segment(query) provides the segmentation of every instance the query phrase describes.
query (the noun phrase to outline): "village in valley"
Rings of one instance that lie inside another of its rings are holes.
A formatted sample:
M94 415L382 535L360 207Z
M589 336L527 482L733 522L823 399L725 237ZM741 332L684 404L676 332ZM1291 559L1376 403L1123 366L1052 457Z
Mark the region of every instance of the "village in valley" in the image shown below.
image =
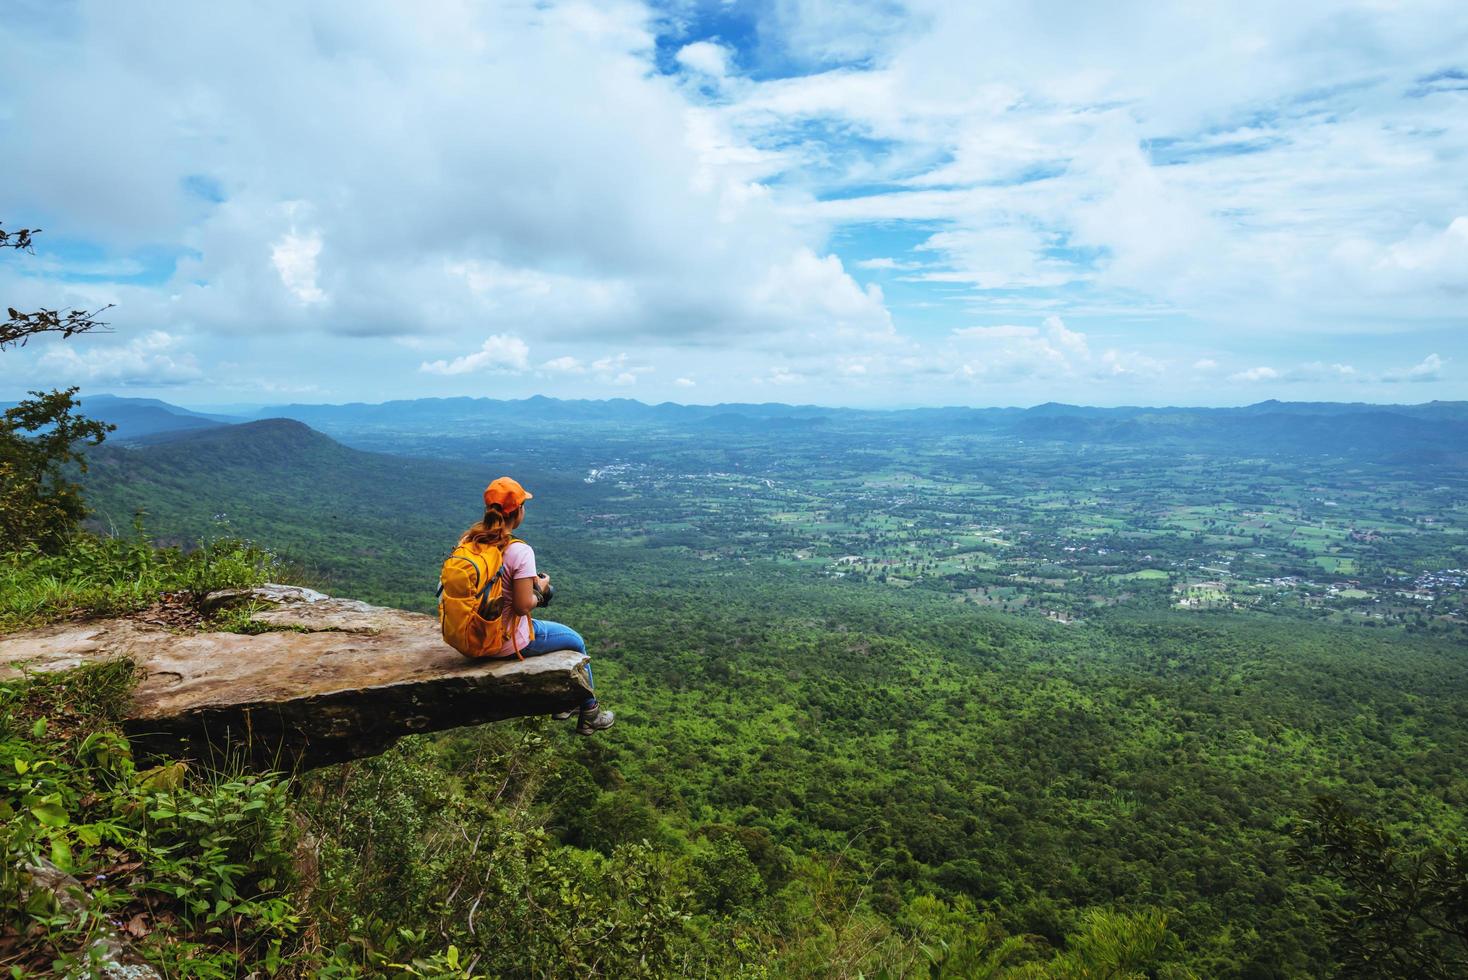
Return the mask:
M940 440L918 448L892 449L863 473L822 465L835 454L818 450L820 439L800 439L718 470L688 467L703 451L692 445L588 466L585 483L607 502L584 520L596 534L654 546L686 549L707 561L774 561L824 576L945 592L956 601L1077 624L1107 607L1165 607L1214 614L1246 610L1343 622L1451 631L1468 625L1465 487L1455 479L1426 486L1413 474L1379 466L1370 480L1361 480L1362 464L1347 459L1229 460L1118 447L1078 453L1067 447Z

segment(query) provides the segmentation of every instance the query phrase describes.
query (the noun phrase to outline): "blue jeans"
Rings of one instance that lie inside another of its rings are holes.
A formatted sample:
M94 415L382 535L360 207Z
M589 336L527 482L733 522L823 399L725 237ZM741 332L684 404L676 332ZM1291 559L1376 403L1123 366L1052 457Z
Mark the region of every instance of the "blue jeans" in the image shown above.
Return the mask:
M556 622L535 619L533 628L535 637L519 652L524 656L529 657L564 650L570 650L584 654L587 652L585 642L581 635L571 628ZM591 710L596 708L597 700L593 693L582 705L583 710ZM594 687L589 658L586 667L588 681Z

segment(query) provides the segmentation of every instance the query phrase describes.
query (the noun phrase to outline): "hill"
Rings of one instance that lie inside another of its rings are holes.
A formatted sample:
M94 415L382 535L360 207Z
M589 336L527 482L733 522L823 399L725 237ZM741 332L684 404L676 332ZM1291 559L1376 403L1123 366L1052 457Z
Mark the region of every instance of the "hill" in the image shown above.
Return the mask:
M472 506L483 485L480 472L466 467L393 457L353 450L295 420L273 419L169 435L163 441L123 446L105 445L92 452L85 480L94 526L125 529L141 511L148 530L167 542L188 545L243 533L302 564L328 586L347 576L359 589L370 584L389 603L421 610L433 591L420 542L438 551L475 517Z
M79 400L83 414L115 425L116 429L109 438L114 441L128 441L170 433L179 433L211 428L242 420L228 416L196 412L160 400L123 397L107 394L85 396Z

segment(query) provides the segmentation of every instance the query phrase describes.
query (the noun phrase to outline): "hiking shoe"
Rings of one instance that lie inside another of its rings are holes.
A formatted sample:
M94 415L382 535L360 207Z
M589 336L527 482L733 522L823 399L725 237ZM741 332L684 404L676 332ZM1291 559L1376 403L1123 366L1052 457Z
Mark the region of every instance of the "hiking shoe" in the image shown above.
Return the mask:
M574 715L578 713L576 709L571 709L569 710L561 711L554 713L549 717L556 721L564 721L569 719Z
M610 728L614 722L614 713L598 706L598 707L581 711L579 723L576 730L579 735L588 736L596 732Z

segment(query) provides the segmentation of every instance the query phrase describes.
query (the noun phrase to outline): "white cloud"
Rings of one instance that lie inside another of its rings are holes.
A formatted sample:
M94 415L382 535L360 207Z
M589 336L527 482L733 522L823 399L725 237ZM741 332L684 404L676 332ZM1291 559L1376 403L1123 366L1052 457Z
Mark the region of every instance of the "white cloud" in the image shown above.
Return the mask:
M878 221L938 224L922 245L940 260L918 280L1041 293L1068 284L1059 308L1100 301L1140 309L1163 305L1190 317L1272 330L1374 329L1451 317L1468 285L1468 200L1455 170L1468 149L1468 129L1457 93L1419 83L1461 59L1463 32L1426 26L1462 21L1445 1L1337 6L1245 4L1226 15L1180 4L1121 2L1094 16L1072 9L1064 18L1044 17L1017 0L972 4L912 0L900 27L867 34L867 64L746 85L725 111L736 130L776 140L793 132L807 134L790 177L816 172L827 185L878 189L828 196L807 209L819 220L869 227ZM825 0L791 0L792 19L833 42L850 33L825 13ZM852 135L884 143L879 157L843 144ZM802 50L822 50L807 37Z
M558 374L584 374L587 370L580 360L572 356L563 356L545 361L540 367L545 371Z
M320 234L302 235L292 231L287 233L273 245L271 253L271 260L283 285L296 299L305 304L319 303L328 298L318 285L318 260L323 244Z
M1266 366L1256 367L1230 375L1230 381L1249 383L1256 382L1358 384L1391 384L1409 382L1435 382L1441 380L1445 361L1435 353L1427 356L1420 362L1407 368L1387 369L1377 372L1364 372L1349 364L1312 361L1282 371Z
M1388 371L1382 375L1381 380L1388 382L1431 382L1441 380L1444 366L1444 361L1436 352L1428 355L1419 363L1407 369L1400 371Z
M65 383L164 386L185 384L201 380L204 376L194 355L181 349L180 339L164 331L154 330L139 338L120 344L95 342L97 338L52 343L40 355L39 366L43 374Z
M1287 373L1285 377L1289 380L1335 380L1350 381L1359 379L1359 374L1354 366L1342 363L1329 363L1315 361L1303 365Z
M770 317L784 316L809 331L821 333L864 333L868 335L889 335L893 329L892 319L885 306L881 288L873 283L862 289L844 270L841 260L835 255L819 256L809 249L800 249L787 262L771 267L764 278L751 292L751 307Z
M912 278L923 281L969 282L983 289L1031 288L1062 285L1082 277L1084 271L1067 261L1039 257L1057 241L1056 235L1035 228L992 221L965 230L940 232L929 237L919 248L942 253L948 269L918 273Z
M1060 317L1051 315L1044 320L1042 327L1045 338L1052 346L1070 356L1084 359L1090 356L1087 340L1085 334L1068 329Z
M1086 334L1069 328L1060 317L1052 315L1045 318L1039 328L1012 324L956 329L952 334L963 346L944 362L957 366L958 375L966 379L1037 378L1072 378L1084 373L1092 377L1105 377L1126 374L1157 374L1160 362L1135 351L1124 355L1114 350L1106 352L1098 365L1094 363ZM964 347L979 349L977 356L965 351Z
M918 262L901 261L891 257L875 257L868 259L860 260L854 263L857 268L875 271L902 271L918 269L922 267Z
M1396 295L1425 290L1456 299L1468 293L1468 216L1457 216L1442 230L1420 225L1398 240L1380 243L1354 236L1337 246L1331 255L1339 263L1342 279L1361 282L1374 292Z
M782 367L773 368L764 378L756 379L756 383L765 383L782 386L800 384L807 380L803 374Z
M680 377L674 380L675 385L682 388L690 388L696 386L696 382L688 377Z
M716 79L721 79L727 74L731 53L726 46L707 41L699 41L683 46L674 57L680 65Z
M1157 377L1165 371L1167 366L1164 362L1136 351L1125 352L1114 349L1108 349L1102 354L1096 376L1103 378L1132 377Z
M181 0L164 0L123 16L107 3L56 7L54 30L33 36L29 19L0 24L0 40L15 56L5 110L9 132L79 131L111 151L83 168L58 167L41 138L16 140L7 158L6 191L75 237L90 237L121 251L164 242L182 253L172 278L159 285L130 285L123 317L130 323L185 324L198 333L320 332L353 336L445 335L462 345L485 329L516 333L532 322L543 339L662 340L737 346L752 337L819 332L830 314L844 330L856 319L881 324L887 316L880 292L863 291L826 250L826 230L797 215L806 192L772 183L784 160L733 131L680 80L653 71L660 14L639 3L514 2L307 9L286 0L268 0L249 9L212 7L205 16ZM705 73L729 70L729 50L702 39L683 48L681 62Z
M591 369L602 383L622 387L634 385L640 376L654 371L653 366L646 364L634 364L627 353L623 352L618 354L606 356L591 363Z
M451 361L443 360L420 363L419 371L430 374L447 375L460 375L485 371L515 373L528 370L529 347L521 338L511 335L492 335L484 341L480 349L472 353L455 358Z
M91 0L0 23L14 78L3 105L9 146L4 191L69 239L96 241L98 257L31 256L24 277L0 265L6 302L107 304L120 338L162 328L213 367L222 352L253 378L289 356L327 396L412 395L481 370L523 372L523 383L571 393L587 382L624 387L646 377L697 378L708 397L737 397L739 378L769 379L770 363L837 401L867 390L897 401L977 397L964 378L1048 398L1092 390L1183 392L1279 365L1253 380L1341 385L1441 379L1459 340L1468 281L1468 124L1460 93L1429 78L1462 60L1461 14L1446 0L1307 6L1247 1L1226 11L1130 0L1057 18L1018 2L782 0L763 13L757 40L685 35L705 18L629 0L315 7L270 0L245 8L164 0L133 9ZM1381 370L1359 335L1414 332L1409 349L1440 351L1420 364ZM43 134L80 131L109 152L81 167L59 166ZM537 363L480 348L486 335L536 339ZM403 348L417 351L421 371L402 371ZM5 369L41 364L34 350Z

